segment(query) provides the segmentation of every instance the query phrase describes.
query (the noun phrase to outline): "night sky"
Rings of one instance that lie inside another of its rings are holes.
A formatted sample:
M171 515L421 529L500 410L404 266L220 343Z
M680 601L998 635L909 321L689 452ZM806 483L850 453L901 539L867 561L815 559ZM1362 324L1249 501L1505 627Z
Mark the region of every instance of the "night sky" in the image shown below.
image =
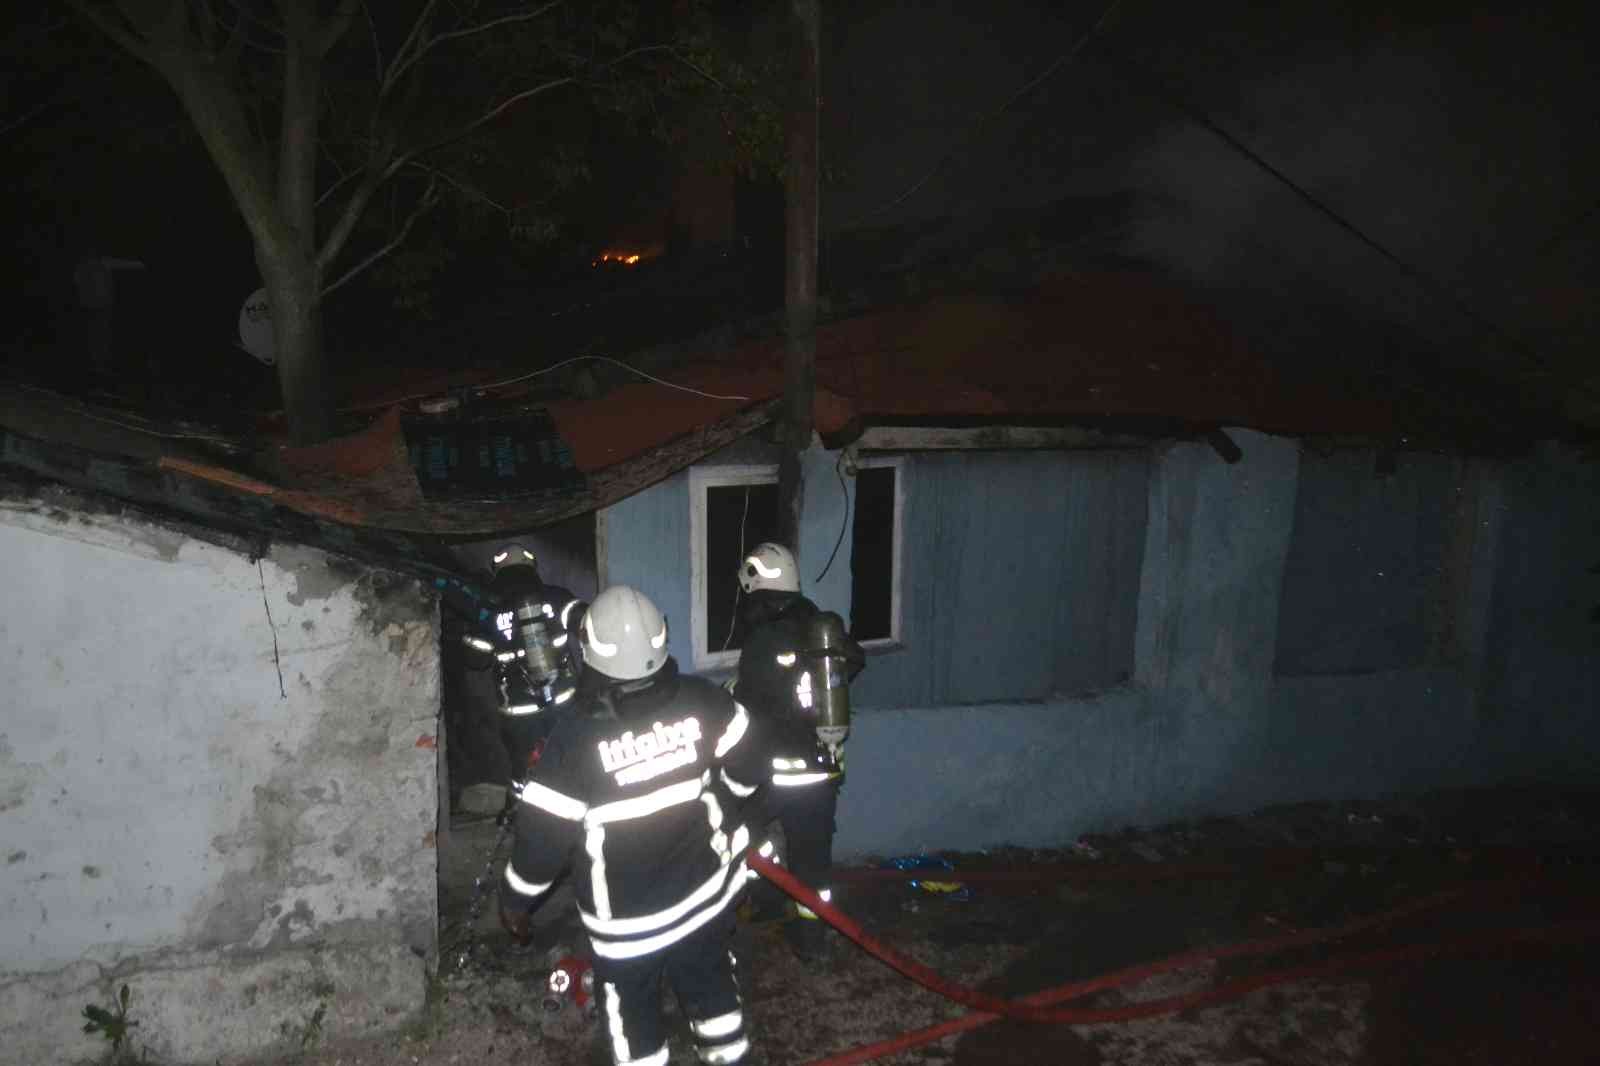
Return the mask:
M1521 14L1479 14L1452 4L1200 5L1129 0L1121 3L827 3L823 56L823 275L903 268L952 248L972 248L1031 210L1053 222L1038 238L1078 247L1086 263L1132 264L1203 293L1262 350L1290 365L1339 366L1343 372L1409 375L1416 366L1531 382L1553 395L1588 377L1596 334L1596 72L1583 51L1595 28L1593 10L1565 4ZM240 301L259 283L242 224L168 90L154 76L52 7L11 33L7 51L26 56L8 74L4 137L11 191L3 211L13 250L9 282L24 311L12 319L12 361L33 364L71 308L70 264L91 243L150 265L129 293L129 320L160 336L174 373L254 371L231 339ZM396 322L444 347L466 320L493 319L507 336L537 336L551 305L583 301L597 247L662 244L674 218L694 217L702 246L743 237L765 268L776 269L782 241L774 183L743 185L734 211L715 208L736 184L697 173L697 158L597 124L591 131L590 179L562 201L562 239L535 251L486 234L458 240L422 323L410 322L371 284L336 295L328 311L332 347L354 350ZM774 46L777 3L753 5L752 56ZM885 231L869 262L845 261L852 233ZM776 300L775 281L747 299Z

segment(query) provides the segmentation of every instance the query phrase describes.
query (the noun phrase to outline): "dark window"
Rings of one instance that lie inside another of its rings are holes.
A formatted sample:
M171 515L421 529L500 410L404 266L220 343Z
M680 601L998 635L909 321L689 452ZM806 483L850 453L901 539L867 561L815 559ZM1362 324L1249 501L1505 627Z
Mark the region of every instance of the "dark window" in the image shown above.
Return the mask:
M856 475L855 512L852 537L852 572L851 633L857 641L891 639L894 635L894 555L896 539L895 520L895 468L891 466L861 468Z
M740 648L743 639L735 627L741 590L738 580L738 568L747 551L761 542L778 538L778 496L776 483L747 485L710 486L706 490L705 600L706 606L706 649L712 653Z

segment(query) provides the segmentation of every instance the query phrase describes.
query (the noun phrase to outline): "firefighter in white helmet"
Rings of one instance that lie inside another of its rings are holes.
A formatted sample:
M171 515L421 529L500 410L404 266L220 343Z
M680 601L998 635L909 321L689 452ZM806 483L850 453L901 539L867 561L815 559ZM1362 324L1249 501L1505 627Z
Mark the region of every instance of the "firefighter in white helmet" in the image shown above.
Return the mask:
M823 715L831 677L836 698L866 663L859 645L845 635L842 620L831 612L823 612L800 592L798 568L792 552L780 543L759 544L741 561L740 658L734 694L773 735L774 756L754 827L760 834L771 819L781 822L785 844L782 860L799 879L828 899L837 798L842 777L842 729L830 733ZM807 962L821 954L825 931L813 911L797 905L783 932L795 953ZM753 889L753 911L757 919L787 915L787 903L765 882Z
M574 715L559 721L520 793L514 850L501 887L501 921L519 940L528 937L531 911L570 863L580 916L593 945L595 984L616 1064L666 1064L668 1053L659 995L662 978L674 985L702 1062L733 1063L743 1061L750 1046L731 955L734 904L750 874L743 858L751 837L741 809L763 781L772 756L746 712L726 691L703 679L680 675L668 651L666 621L649 598L629 586L614 586L597 595L580 625L585 670Z

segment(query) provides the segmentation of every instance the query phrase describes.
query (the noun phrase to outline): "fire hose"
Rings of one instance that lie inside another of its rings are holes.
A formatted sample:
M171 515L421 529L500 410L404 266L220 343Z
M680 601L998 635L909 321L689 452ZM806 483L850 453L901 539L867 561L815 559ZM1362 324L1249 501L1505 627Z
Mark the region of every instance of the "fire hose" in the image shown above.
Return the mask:
M1273 953L1341 939L1457 902L1471 895L1511 889L1526 882L1511 881L1445 890L1335 928L1288 933L1280 936L1188 952L1051 989L1017 1000L1002 999L953 983L926 966L897 953L775 863L756 854L747 855L747 864L876 958L927 989L979 1012L816 1061L812 1066L845 1066L913 1048L1002 1018L1054 1024L1095 1024L1135 1020L1239 999L1260 988L1360 968L1381 966L1483 949L1537 943L1564 943L1600 937L1600 921L1567 922L1534 929L1499 931L1446 941L1389 948L1256 974L1193 993L1110 1008L1072 1008L1059 1005L1095 992L1140 982L1152 976L1209 961Z

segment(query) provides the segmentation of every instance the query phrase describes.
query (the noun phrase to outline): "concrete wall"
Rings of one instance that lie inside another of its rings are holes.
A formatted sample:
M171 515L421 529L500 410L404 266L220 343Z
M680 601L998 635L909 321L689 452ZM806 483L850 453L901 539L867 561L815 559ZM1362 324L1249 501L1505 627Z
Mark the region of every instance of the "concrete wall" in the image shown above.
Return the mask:
M1296 442L1230 429L1245 457L1230 467L1204 444L1168 446L1138 461L1086 455L913 456L906 464L906 647L872 659L855 689L857 712L835 850L844 857L1002 844L1059 845L1082 832L1237 811L1272 804L1488 784L1519 777L1582 781L1600 756L1600 657L1588 612L1600 604L1599 481L1592 468L1553 452L1508 465L1402 456L1395 476L1382 480L1367 456L1318 465L1308 480ZM677 478L611 509L606 522L611 577L659 590L668 611L688 611L688 479ZM1071 638L1108 657L1126 645L1132 680L1105 690L1021 698L1048 662L1071 677L1074 649L1036 647ZM814 521L809 510L839 496L826 454L815 456L807 492L808 541L831 547L840 515ZM1290 633L1307 662L1321 632L1340 639L1340 673L1278 671L1280 636ZM1053 605L1080 593L1097 605L1104 633L1062 625ZM1013 578L1053 550L1064 558L1035 589ZM1116 579L1119 544L1137 528L1136 579ZM1404 669L1392 669L1372 626L1406 641ZM818 596L825 606L847 607L848 584ZM1024 509L1007 486L1031 486ZM1136 508L1126 499L1133 483L1145 494ZM1376 577L1394 561L1406 573ZM1364 521L1356 550L1350 523Z
M1275 671L1284 676L1350 674L1414 668L1428 661L1429 601L1444 566L1451 511L1446 506L1458 477L1460 462L1445 456L1407 455L1390 474L1379 473L1373 451L1352 449L1329 455L1305 454L1302 459L1295 502L1295 529L1284 577Z
M109 1004L117 986L129 984L137 1042L162 1062L208 1062L296 1041L319 1005L330 1037L394 1025L423 1004L426 962L436 945L436 724L439 701L437 607L417 583L306 549L279 546L258 562L235 549L73 497L12 496L0 502L0 565L6 590L0 633L5 682L0 715L0 822L5 829L0 901L0 1063L70 1062L98 1055L104 1041L80 1032L84 1004Z
M1548 447L1534 459L1507 470L1502 491L1504 518L1484 663L1483 719L1520 773L1593 776L1600 759L1600 465Z

